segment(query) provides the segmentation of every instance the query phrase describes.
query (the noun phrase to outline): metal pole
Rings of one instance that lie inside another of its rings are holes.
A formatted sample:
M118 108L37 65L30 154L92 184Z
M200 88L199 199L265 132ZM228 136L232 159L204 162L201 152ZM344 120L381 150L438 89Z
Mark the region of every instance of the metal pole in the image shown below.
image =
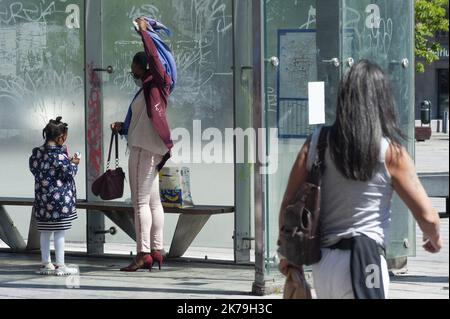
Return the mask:
M444 112L443 113L443 119L442 128L442 132L446 134L448 133L448 120L449 122L448 112L446 111Z
M263 87L264 83L263 70L264 41L263 36L264 32L263 7L261 0L252 0L252 15L253 61L253 128L257 130L258 134L255 154L259 154L261 147L260 142L264 142L264 138L259 138L261 133L258 129L263 127L263 120L262 116L263 104ZM252 290L253 294L258 295L265 295L265 250L264 197L263 176L260 170L261 164L258 160L254 166L254 201L255 223L255 279Z
M251 13L251 0L233 0L233 46L234 102L234 128L241 128L245 130L252 127L251 83L252 73L251 61L252 49L251 40L252 36ZM244 145L244 149L236 149L236 139L234 143L235 157L235 217L234 240L234 255L236 263L243 263L250 262L251 236L252 190L252 167L250 163L237 163L236 158L239 153L249 154L249 150L253 147L250 141Z
M102 36L101 31L102 27L101 6L102 1L94 0L88 0L85 2L86 8L85 35L85 43L86 51L85 55L86 71L85 87L86 97L86 146L86 163L87 167L86 190L87 200L96 200L97 198L92 194L91 189L92 184L97 177L103 172L103 138L102 97L101 74L93 69L104 67L102 66ZM105 226L103 213L96 211L91 211L87 210L87 226L86 230L87 244L87 251L88 255L101 255L104 251L104 247L105 235L97 232L104 230Z

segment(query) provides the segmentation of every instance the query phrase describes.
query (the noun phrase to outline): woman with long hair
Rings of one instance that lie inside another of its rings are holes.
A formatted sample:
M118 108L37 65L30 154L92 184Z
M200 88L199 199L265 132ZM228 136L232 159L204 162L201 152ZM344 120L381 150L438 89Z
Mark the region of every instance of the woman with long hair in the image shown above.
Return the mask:
M321 260L312 267L315 287L318 298L388 298L389 277L385 253L389 239L392 197L394 190L409 208L424 234L424 249L432 253L439 252L442 246L442 240L439 233L440 220L417 176L413 161L401 143L405 138L398 124L394 102L388 80L380 67L366 60L362 60L348 71L341 82L338 96L336 120L328 130L327 146L324 161L325 169L322 176L320 212ZM283 212L303 183L314 161L316 147L320 133L320 128L310 137L301 150L293 167L281 207L279 223L283 225ZM286 274L289 266L288 260L282 259L279 266L282 273Z

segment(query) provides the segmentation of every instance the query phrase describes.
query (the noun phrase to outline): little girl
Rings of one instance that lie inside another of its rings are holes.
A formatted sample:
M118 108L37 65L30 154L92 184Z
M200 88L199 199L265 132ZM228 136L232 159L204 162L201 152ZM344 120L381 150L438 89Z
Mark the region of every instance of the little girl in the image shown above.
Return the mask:
M33 149L29 162L30 169L35 178L35 192L34 215L37 221L37 227L40 232L40 240L42 263L38 273L44 275L54 275L63 276L77 274L77 269L66 266L64 260L65 231L71 228L71 222L77 218L76 209L76 191L74 179L80 160L75 157L69 158L65 144L68 133L68 124L61 122L62 117L58 117L55 121L51 119L43 131L44 145ZM50 253L50 238L54 233L54 240L56 263L52 265Z

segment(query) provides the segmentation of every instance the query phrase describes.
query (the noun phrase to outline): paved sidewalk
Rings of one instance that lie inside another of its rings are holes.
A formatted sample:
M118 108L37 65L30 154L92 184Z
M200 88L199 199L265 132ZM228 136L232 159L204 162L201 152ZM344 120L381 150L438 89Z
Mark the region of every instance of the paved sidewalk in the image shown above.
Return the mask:
M254 276L253 266L242 266L182 261L171 261L164 265L162 271L155 269L151 272L141 271L134 273L122 273L117 270L129 261L123 258L67 258L68 263L80 266L81 277L65 278L40 276L34 273L39 265L39 255L22 255L6 253L0 253L0 298L23 298L106 299L142 299L261 299L250 294ZM417 257L408 259L408 272L391 276L390 299L449 299L449 248L449 223L447 218L442 225L445 246L441 253L433 255L427 253L417 244ZM261 298L268 299L282 299L281 292ZM282 283L282 278L277 274L278 281ZM419 237L416 243L420 243Z
M416 142L415 157L416 168L419 173L449 172L449 134L437 133L433 132L431 139L427 141L423 142Z
M417 226L416 235L416 257L408 257L407 272L395 276L391 276L391 281L390 298L395 299L449 299L449 219L442 219L441 231L444 241L444 246L440 253L436 254L431 254L427 252L421 247L422 239L422 233Z
M421 247L422 243L422 234L418 226L416 229L416 257L408 257L407 272L391 276L391 281L390 298L395 299L434 299L449 298L449 219L441 219L441 230L444 240L444 249L438 254L429 254ZM416 168L419 173L442 173L449 172L449 135L447 134L433 132L431 139L424 142L416 142L415 157ZM431 198L433 205L441 212L445 210L445 199L437 198Z
M39 263L38 256L30 256L6 254L0 254L0 298L28 298L101 299L204 299L251 298L249 292L254 274L253 267L239 267L232 265L180 262L170 262L163 266L162 270L155 269L151 272L142 270L135 273L124 273L117 270L130 262L126 259L69 258L67 262L79 266L81 275L70 278L48 277L33 274Z

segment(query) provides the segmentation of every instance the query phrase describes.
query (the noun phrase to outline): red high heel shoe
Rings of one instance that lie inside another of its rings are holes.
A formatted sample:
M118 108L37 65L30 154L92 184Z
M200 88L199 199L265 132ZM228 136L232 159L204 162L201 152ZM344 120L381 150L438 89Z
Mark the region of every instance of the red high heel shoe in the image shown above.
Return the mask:
M163 261L163 257L160 251L152 251L151 254L152 260L153 258L152 265L157 262L159 270L161 270L161 268ZM150 272L152 268L153 267L150 267Z
M139 253L129 266L120 269L120 271L127 272L134 272L140 269L150 269L150 271L153 264L153 259L151 255L152 254L144 253Z

